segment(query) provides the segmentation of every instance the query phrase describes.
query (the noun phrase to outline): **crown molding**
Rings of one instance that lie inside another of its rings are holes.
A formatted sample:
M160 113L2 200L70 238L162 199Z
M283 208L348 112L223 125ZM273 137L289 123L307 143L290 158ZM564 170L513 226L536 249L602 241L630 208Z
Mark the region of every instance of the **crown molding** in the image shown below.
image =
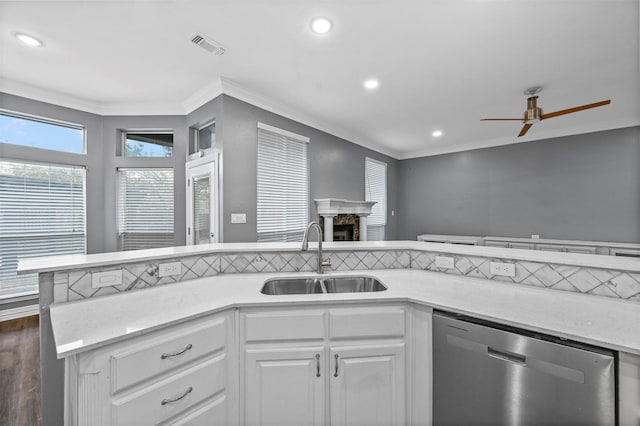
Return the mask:
M405 160L423 157L433 156L473 150L522 143L539 141L550 139L565 137L610 130L640 126L640 120L617 120L608 122L574 127L565 129L561 132L555 131L540 131L534 135L528 135L522 138L511 137L481 141L476 141L456 144L440 145L421 150L410 151L403 153L396 158L399 160Z
M139 115L143 116L148 115L185 115L186 111L182 105L171 102L161 102L155 101L136 103L113 103L105 104L74 96L71 96L61 92L25 84L19 82L2 79L0 82L0 92L31 99L59 106L104 116L110 116L119 115L126 116Z
M370 142L365 142L366 137L344 129L339 127L334 126L303 113L288 105L275 100L265 95L249 89L228 78L222 77L221 80L222 92L226 95L233 97L273 113L295 121L308 126L346 140L347 141L383 154L396 159L400 157L400 152L381 145Z

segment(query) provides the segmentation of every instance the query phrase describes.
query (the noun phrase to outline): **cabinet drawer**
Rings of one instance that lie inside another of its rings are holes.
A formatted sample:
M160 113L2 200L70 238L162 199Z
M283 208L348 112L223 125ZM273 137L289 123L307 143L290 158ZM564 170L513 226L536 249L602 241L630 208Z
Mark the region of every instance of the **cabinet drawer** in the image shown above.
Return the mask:
M227 360L225 355L221 355L215 358L207 360L195 366L145 388L139 392L135 392L123 397L112 401L112 423L118 425L139 425L156 424L175 416L204 400L211 397L224 389L226 378Z
M223 394L213 401L198 409L170 423L171 426L225 426L231 423L228 418L227 413L227 407L228 403L226 394Z
M564 246L564 250L567 252L572 253L593 254L597 253L596 247L588 246Z
M398 337L402 337L405 333L405 310L400 308L390 308L384 309L368 308L366 309L333 310L329 312L329 335L331 339L342 338Z
M528 249L533 250L534 248L534 244L532 243L509 243L509 248L518 249Z
M494 241L486 241L485 239L485 243L484 245L488 247L508 248L509 248L509 244L508 242Z
M161 331L148 338L140 338L123 350L113 352L110 357L111 365L111 391L114 393L148 379L184 365L206 355L225 348L227 339L227 317L219 317L215 319L208 319L193 325L183 326L177 326L166 331Z
M558 245L548 244L536 244L535 247L536 250L562 252L563 250L562 246Z
M320 339L324 339L325 321L325 313L321 311L281 311L270 313L252 313L244 314L244 320L245 342L277 340L299 340Z

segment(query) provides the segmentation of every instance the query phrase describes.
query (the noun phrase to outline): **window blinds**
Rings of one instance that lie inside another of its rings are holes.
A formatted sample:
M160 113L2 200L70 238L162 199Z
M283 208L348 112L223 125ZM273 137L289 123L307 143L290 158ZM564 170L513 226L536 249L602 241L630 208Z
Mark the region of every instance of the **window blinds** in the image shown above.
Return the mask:
M384 240L384 234L386 222L386 163L381 162L367 157L365 159L365 196L366 201L375 201L376 203L373 207L370 215L367 219L367 240Z
M86 171L82 168L0 161L0 295L17 295L24 291L36 291L38 280L37 274L17 275L16 268L19 260L38 257L71 254L85 253L86 244L85 231L85 185Z
M172 169L119 169L119 233L121 250L132 250L170 246L174 244L174 178Z
M258 123L257 161L257 241L301 241L308 221L309 189L309 171L307 154L308 148L308 138Z

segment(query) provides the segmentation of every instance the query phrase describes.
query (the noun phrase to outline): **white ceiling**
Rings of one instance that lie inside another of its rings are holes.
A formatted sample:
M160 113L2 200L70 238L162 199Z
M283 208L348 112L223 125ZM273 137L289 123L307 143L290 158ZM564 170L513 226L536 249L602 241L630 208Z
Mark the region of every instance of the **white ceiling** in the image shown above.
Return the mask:
M400 159L631 126L640 124L640 68L639 1L591 0L377 0L80 1L49 1L0 1L0 91L106 115L151 114L185 114L223 92ZM517 138L522 122L479 122L482 117L520 117L525 108L524 88L535 85L544 86L538 104L547 112L612 98L611 105L536 123L524 138ZM227 50L224 56L215 56L189 42L194 33L204 34L221 43ZM308 30L311 18L324 15L333 21L334 30L321 37ZM19 31L38 37L46 44L41 48L27 48L12 36ZM372 76L381 81L378 90L366 91L361 83ZM430 134L440 128L445 134L436 140Z

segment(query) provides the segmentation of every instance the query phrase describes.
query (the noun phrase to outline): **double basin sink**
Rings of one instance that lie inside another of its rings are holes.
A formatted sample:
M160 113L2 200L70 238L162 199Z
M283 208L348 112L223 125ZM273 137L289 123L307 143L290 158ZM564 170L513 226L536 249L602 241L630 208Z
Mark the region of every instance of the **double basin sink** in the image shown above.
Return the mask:
M388 288L375 278L364 276L348 276L338 277L330 276L326 277L320 276L315 277L292 277L271 279L266 281L261 290L261 294L272 295L311 294L336 293L363 292L372 292L383 291Z

